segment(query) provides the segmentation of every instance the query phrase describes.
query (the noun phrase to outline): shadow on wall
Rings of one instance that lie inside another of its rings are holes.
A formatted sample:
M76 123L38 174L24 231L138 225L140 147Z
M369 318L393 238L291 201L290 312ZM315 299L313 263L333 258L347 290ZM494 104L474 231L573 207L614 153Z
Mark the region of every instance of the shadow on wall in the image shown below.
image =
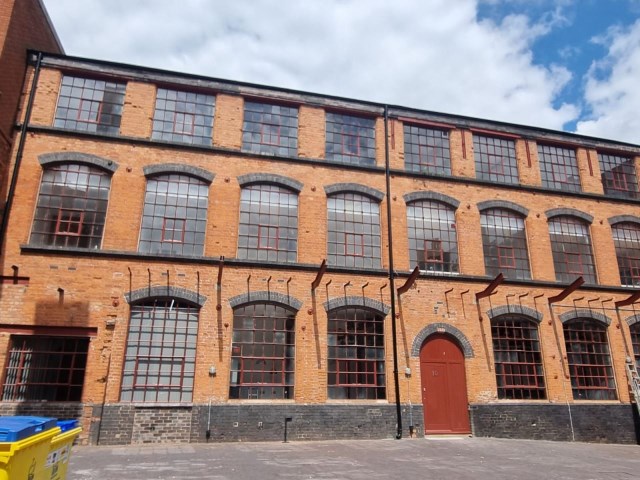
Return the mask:
M59 292L59 301L45 301L36 303L34 323L38 325L74 327L84 327L89 325L89 302L68 302L64 300L64 292Z

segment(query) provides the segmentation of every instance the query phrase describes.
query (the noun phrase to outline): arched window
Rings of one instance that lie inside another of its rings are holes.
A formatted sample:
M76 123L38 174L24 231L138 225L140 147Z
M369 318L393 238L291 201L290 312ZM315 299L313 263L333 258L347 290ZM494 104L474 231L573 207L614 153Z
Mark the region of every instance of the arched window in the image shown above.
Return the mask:
M429 272L457 273L459 269L456 226L454 209L441 202L425 200L412 202L407 205L407 218L410 262L411 266L418 265L420 269Z
M631 336L634 355L637 368L640 368L640 322L636 322L630 326L630 332Z
M587 283L596 284L597 280L594 260L591 247L589 228L587 223L575 217L565 215L553 217L549 221L549 230L555 270L557 282L571 282L581 275Z
M546 399L545 382L540 349L540 342L537 323L525 317L517 315L504 315L492 320L491 326L498 396L501 399Z
M346 192L334 194L328 197L328 233L327 258L329 265L348 267L381 268L381 250L380 215L378 202L367 196L355 193Z
M198 327L199 307L176 298L157 298L132 305L122 379L121 394L121 402L192 402L195 368L196 346Z
M343 307L330 310L328 314L328 393L329 399L382 399L386 398L384 331L383 315L370 309L353 307Z
M233 399L294 399L295 343L295 311L273 303L253 303L235 308L234 313L229 397Z
M93 249L100 248L103 236L111 179L110 172L89 165L74 163L64 163L45 167L43 174L29 244L40 246L71 247Z
M241 194L240 214L238 244L238 258L252 260L282 262L297 262L298 212L298 197L297 192L277 185L269 184L255 184L243 187Z
M625 286L640 286L640 225L630 222L622 222L612 226L612 233L615 247L618 266L621 279L621 284Z
M563 327L565 343L574 399L579 400L615 400L617 397L608 341L606 325L588 318L578 318L565 322Z
M481 221L482 235L486 274L494 277L501 273L507 278L514 279L531 279L524 221L523 217L510 210L499 208L492 208L481 212Z
M139 245L139 252L159 254L203 255L206 228L209 187L207 183L197 178L182 174L172 173L149 177L147 182Z

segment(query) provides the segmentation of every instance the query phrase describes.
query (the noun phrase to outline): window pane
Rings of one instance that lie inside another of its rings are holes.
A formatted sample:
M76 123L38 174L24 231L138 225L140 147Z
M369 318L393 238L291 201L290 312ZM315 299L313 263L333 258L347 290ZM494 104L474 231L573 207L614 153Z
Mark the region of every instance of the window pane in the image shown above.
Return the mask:
M234 309L233 336L230 379L230 398L241 399L294 399L295 312L278 305L267 303L258 303Z
M607 337L606 326L600 324L589 319L576 319L564 324L563 327L574 400L615 400L617 396Z
M215 103L215 97L210 95L190 93L159 88L157 92L152 133L152 139L198 145L211 145Z
M586 283L597 283L594 260L592 252L588 224L574 217L560 216L549 220L549 230L557 282L571 282L582 275Z
M512 140L477 135L473 135L475 163L476 167L476 175L478 179L501 183L518 184L519 181L515 149L515 142Z
M327 160L360 165L375 165L375 120L347 115L326 112L326 156Z
M640 286L640 225L627 222L617 224L612 227L612 231L616 254L621 280L621 284L625 286Z
M639 197L636 171L634 159L620 156L598 153L598 158L601 172L601 176L605 194L611 196L635 199Z
M368 197L353 193L342 193L328 197L328 231L327 260L329 265L366 268L381 268L379 204Z
M298 130L298 108L245 101L244 106L244 118L242 134L243 143L242 149L250 152L293 157L297 156Z
M97 133L103 133L117 135L120 127L122 108L124 103L125 83L98 81L77 77L63 76L54 122L54 126L62 128Z
M2 401L57 401L62 402L69 401L78 402L82 400L82 395L89 343L88 338L11 335L2 394Z
M238 258L285 262L295 262L297 258L297 244L298 196L295 192L276 185L265 184L247 186L242 189L241 196L238 247Z
M494 277L501 273L507 278L518 279L531 279L527 247L524 220L521 216L505 209L497 208L483 211L481 215L481 223L486 275Z
M332 399L386 399L386 387L384 353L384 320L382 316L375 312L366 309L345 307L330 311L328 321L328 396Z
M538 152L542 181L543 186L554 189L572 192L581 192L581 187L579 173L577 163L575 150L552 146L542 145L538 145Z
M155 254L203 255L206 222L197 220L207 216L208 194L208 187L206 183L199 179L190 176L177 174L169 174L152 177L148 179L141 228L139 247L140 252ZM188 209L185 205L194 205Z
M426 128L405 124L404 127L404 148L405 168L410 171L439 175L451 176L449 136L448 131Z
M492 321L492 335L498 395L499 399L546 399L546 394L537 324L528 319L512 315L507 315Z
M188 348L195 345L197 336L198 314L197 308L173 299L158 299L153 301L132 306L121 392L121 401L161 402L168 401L190 402L192 398L195 366L195 348Z
M100 248L104 227L110 184L110 175L106 172L90 166L70 163L46 168L42 178L30 240L30 244L41 246L52 246L96 249Z
M430 272L458 273L459 269L458 262L457 237L454 210L442 203L433 201L416 201L407 205L407 214L410 262L412 266L417 265L423 270Z

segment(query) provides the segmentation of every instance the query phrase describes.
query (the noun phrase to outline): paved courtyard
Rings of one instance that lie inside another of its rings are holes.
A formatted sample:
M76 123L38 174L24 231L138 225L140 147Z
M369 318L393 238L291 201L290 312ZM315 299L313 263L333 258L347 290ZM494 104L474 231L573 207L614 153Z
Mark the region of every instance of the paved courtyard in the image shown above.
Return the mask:
M384 479L477 480L523 480L534 479L557 480L640 480L640 446L573 443L462 437L455 438L268 443L182 444L153 446L91 447L74 446L67 480L107 480L202 479L218 480L323 479L365 480Z

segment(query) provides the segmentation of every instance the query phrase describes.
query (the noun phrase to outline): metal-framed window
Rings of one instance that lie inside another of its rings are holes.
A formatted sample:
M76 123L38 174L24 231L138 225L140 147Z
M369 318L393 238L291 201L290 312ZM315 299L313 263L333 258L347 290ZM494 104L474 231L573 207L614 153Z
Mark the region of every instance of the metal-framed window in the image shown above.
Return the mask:
M234 309L233 334L230 377L230 390L229 397L233 399L294 399L295 351L295 311L270 303L256 303Z
M605 194L610 196L635 199L639 198L638 184L634 158L627 157L616 155L602 153L598 153L598 157L601 173L602 182Z
M509 210L500 208L481 211L481 225L486 274L493 277L501 273L507 278L518 279L531 279L524 221L523 217Z
M375 165L375 120L373 119L335 113L327 111L326 116L326 159L346 163L362 165Z
M242 149L249 152L260 153L293 157L297 156L298 146L298 108L248 101L244 101L244 117L242 135Z
M409 171L438 175L451 176L451 163L450 154L449 131L423 127L408 124L404 124L404 149L405 169Z
M346 267L380 268L381 264L381 245L379 205L376 201L366 196L354 193L341 193L328 196L328 229L327 260L330 265Z
M586 283L597 284L597 279L594 258L592 253L590 236L588 224L577 218L568 216L558 216L549 220L549 228L556 280L562 282L570 282L582 275Z
M298 210L298 196L296 192L277 185L265 184L255 184L243 188L241 192L239 231L238 242L238 258L252 260L280 262L297 262Z
M457 236L454 210L441 202L433 201L415 201L407 204L407 216L410 262L412 266L417 265L423 270L428 272L457 273L459 268L458 259Z
M515 141L507 139L485 136L474 134L473 138L476 175L478 179L487 181L514 184L519 184L519 179L516 156Z
M29 243L33 245L99 249L101 244L106 215L111 179L110 174L102 170L82 164L68 163L47 167L43 172Z
M173 298L160 298L151 301L133 305L131 311L121 388L121 402L192 402L199 309L195 306Z
M538 144L538 154L541 171L542 183L544 187L571 192L581 192L581 185L575 150L567 148Z
M141 226L139 248L140 252L155 254L203 255L206 228L209 186L203 181L197 178L186 175L172 173L154 176L147 179L144 207Z
M118 82L90 79L64 75L62 79L53 126L68 129L96 133L119 134L126 84Z
M9 344L2 390L2 401L81 401L89 346L89 338L54 336L24 335L11 335Z
M568 362L574 399L579 400L616 400L617 397L613 370L610 355L606 326L590 319L581 318L566 322L563 327Z
M198 145L211 145L215 104L215 97L212 95L161 88L157 88L156 100L151 139Z
M385 381L384 319L379 313L363 308L344 307L328 311L328 398L333 399L386 399Z
M617 262L621 279L622 286L640 286L640 225L630 222L622 222L612 226L612 234L616 251Z
M629 327L634 355L636 367L640 369L640 322L636 322Z
M537 323L524 317L513 315L505 315L491 321L491 326L498 396L501 399L520 399L537 400L546 398L546 392L538 327Z

